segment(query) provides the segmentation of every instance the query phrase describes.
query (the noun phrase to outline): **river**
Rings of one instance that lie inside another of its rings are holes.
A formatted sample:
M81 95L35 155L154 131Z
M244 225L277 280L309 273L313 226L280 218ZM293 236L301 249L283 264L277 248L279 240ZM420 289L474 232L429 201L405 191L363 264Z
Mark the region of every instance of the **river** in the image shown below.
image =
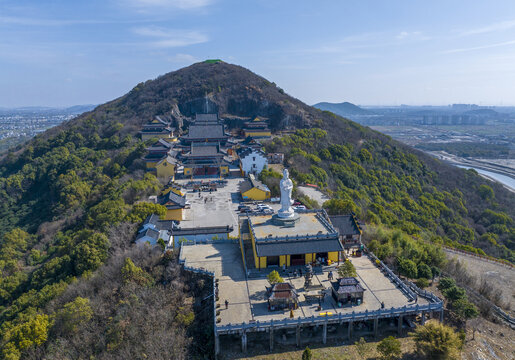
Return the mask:
M476 168L468 166L459 165L455 165L461 168L468 169L473 169L478 172L478 173L486 176L508 187L514 191L515 191L515 179L512 178L508 176Z

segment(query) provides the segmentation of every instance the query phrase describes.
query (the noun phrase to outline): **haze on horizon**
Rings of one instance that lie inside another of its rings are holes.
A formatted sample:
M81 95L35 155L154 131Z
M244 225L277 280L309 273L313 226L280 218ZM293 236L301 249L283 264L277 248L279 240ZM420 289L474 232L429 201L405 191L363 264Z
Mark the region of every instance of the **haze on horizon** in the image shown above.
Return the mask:
M377 105L441 105L453 103L475 103L481 105L515 105L515 2L508 0L495 1L495 6L485 1L366 1L282 1L264 0L248 1L226 0L113 0L71 1L0 0L0 107L35 106L65 106L90 103L100 104L122 95L138 83L205 59L216 58L245 67L275 82L290 94L310 104L322 101Z

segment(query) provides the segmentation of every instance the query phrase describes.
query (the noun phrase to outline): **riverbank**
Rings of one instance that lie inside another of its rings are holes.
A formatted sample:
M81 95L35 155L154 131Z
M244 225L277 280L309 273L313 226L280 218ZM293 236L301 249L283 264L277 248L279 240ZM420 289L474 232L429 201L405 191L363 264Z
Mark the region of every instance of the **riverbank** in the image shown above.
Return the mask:
M479 173L480 175L489 180L494 181L501 183L504 187L513 192L515 192L515 179L505 175L485 170L464 165L452 164L458 167L466 169L473 169Z
M486 179L500 183L509 190L515 192L515 160L509 159L486 159L464 158L460 157L441 151L427 151L428 154L440 160L461 168L468 169L473 169Z

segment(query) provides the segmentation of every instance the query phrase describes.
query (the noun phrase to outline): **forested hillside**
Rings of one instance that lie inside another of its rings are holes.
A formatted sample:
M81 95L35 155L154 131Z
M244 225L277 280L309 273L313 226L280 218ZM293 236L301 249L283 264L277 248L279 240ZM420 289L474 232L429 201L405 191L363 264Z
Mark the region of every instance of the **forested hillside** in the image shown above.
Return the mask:
M515 196L501 187L482 179L476 174L441 164L382 135L335 115L312 108L289 96L274 84L239 66L219 62L197 64L138 85L127 94L46 132L5 155L0 162L0 358L76 358L78 354L101 358L169 358L151 351L177 351L176 359L204 349L189 346L192 335L198 338L209 328L195 325L203 319L188 299L203 290L203 284L180 273L174 264L174 254L133 249L131 245L137 225L151 212L160 211L157 207L134 204L159 190L160 185L154 175L146 174L141 158L147 145L136 138L140 125L156 115L172 115L179 126L196 112L203 112L207 97L210 110L232 119L231 126L237 126L239 121L258 116L268 120L274 130L297 128L296 134L275 139L266 149L286 152L288 165L297 181L317 183L336 198L327 204L331 212L357 211L369 222L378 223L435 241L483 247L488 253L513 260L515 230L513 226ZM172 332L175 343L159 344L162 329ZM209 349L208 341L197 342Z
M362 219L371 224L381 224L430 241L488 254L514 261L515 233L513 214L514 195L497 184L484 180L473 170L466 170L450 167L385 137L380 137L356 124L345 122L333 114L333 120L323 123L322 127L305 130L298 130L295 134L275 139L266 145L267 151L286 153L286 160L292 174L299 182L317 184L334 198L323 205L332 213L347 213L353 210ZM348 133L352 127L362 132L362 136L350 140L338 135Z

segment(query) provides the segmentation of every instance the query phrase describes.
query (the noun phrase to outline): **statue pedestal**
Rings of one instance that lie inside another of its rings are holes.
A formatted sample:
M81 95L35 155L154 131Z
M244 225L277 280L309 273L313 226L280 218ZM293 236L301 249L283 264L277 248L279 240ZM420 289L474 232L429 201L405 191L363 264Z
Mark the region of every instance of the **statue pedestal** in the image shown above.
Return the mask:
M293 212L293 216L285 218L280 216L276 214L272 216L272 221L274 225L288 227L294 227L297 222L298 222L300 218L299 214Z

